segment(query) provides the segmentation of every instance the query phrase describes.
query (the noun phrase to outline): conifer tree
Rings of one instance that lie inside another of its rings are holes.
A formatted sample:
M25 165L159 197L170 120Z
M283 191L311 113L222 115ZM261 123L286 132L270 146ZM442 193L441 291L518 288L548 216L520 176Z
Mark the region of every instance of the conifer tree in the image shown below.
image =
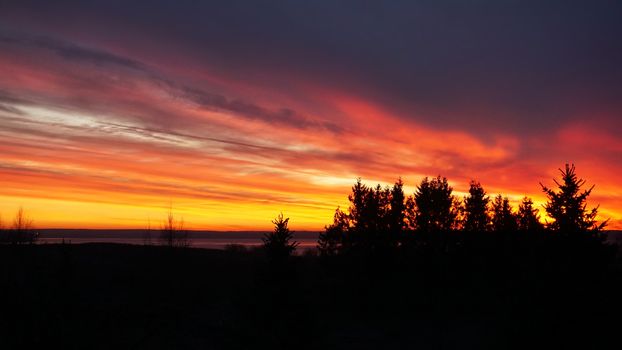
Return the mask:
M489 220L490 222L488 211L489 198L480 183L476 181L471 181L470 185L469 194L464 200L464 230L472 232L481 232L486 231L489 227Z
M349 218L347 214L337 208L334 215L332 224L325 227L324 232L320 233L317 244L318 250L321 256L333 256L338 254L344 250L344 238L350 226Z
M375 187L369 187L363 184L360 177L352 188L352 192L348 197L350 202L349 213L349 218L350 226L344 238L344 246L355 248L361 248L365 250L374 250L380 246L385 247L390 246L389 229L389 220L391 189L387 188L382 188L379 184Z
M439 176L430 180L427 176L421 182L413 196L414 213L414 222L418 231L427 233L451 230L454 226L457 218L456 200L452 193L453 189L448 183L446 178Z
M565 164L565 169L559 169L561 176L561 183L554 179L554 181L558 188L557 191L541 184L542 190L548 196L548 201L544 207L548 216L554 220L546 225L549 229L567 234L572 234L589 232L596 233L602 230L606 226L607 221L597 224L596 218L598 211L598 206L588 211L587 206L587 199L595 186L585 190L580 189L585 185L586 181L577 177L574 165Z
M495 198L492 204L492 230L498 232L512 232L517 230L517 219L515 214L513 213L512 208L507 197L504 197L500 194L495 197Z
M369 228L369 219L367 213L369 209L366 208L370 194L370 189L362 183L362 179L358 178L355 184L352 188L351 193L348 197L350 202L349 213L349 219L352 224L352 230L357 234L361 233Z
M401 238L406 224L405 222L406 206L405 197L403 189L403 183L401 178L399 178L392 187L389 196L389 208L387 214L388 232L389 230L390 238L392 244L397 244Z
M293 240L293 232L290 231L288 227L289 218L285 218L281 212L274 221L271 222L275 225L274 231L265 234L263 238L264 249L265 249L268 256L271 260L283 260L292 255L299 243Z
M541 231L544 227L540 221L539 210L533 207L533 202L529 197L524 197L519 205L518 209L517 218L518 230L525 232L534 232Z

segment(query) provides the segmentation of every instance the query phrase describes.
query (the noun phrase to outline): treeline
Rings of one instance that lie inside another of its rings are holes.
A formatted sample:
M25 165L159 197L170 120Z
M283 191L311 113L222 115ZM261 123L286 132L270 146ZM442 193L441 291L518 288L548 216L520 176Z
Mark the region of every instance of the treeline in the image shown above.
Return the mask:
M603 241L602 231L607 222L597 223L596 218L598 207L588 210L585 203L593 188L583 189L586 181L577 177L574 165L566 165L564 169L560 169L561 181L555 180L556 190L540 184L548 200L544 208L551 221L542 223L538 210L530 198L524 197L516 210L512 207L508 198L501 195L491 198L478 181L471 181L467 197L459 198L453 194L453 190L445 177L424 178L417 187L415 193L408 197L404 192L402 179L398 179L392 187L367 186L359 179L353 186L349 197L350 205L346 212L337 207L333 221L320 235L317 247L322 256L331 256L350 253L388 253L399 249L422 248L448 250L466 244L468 239L504 236L527 237L549 234L561 237Z

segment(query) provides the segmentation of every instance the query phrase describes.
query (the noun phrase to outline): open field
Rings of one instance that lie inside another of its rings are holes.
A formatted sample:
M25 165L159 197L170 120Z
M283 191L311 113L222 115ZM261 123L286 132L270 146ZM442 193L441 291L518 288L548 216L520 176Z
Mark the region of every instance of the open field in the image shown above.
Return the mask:
M602 266L578 268L544 257L521 261L491 256L469 257L437 255L391 262L350 259L321 260L313 256L294 256L284 269L274 270L259 251L188 249L110 244L48 245L0 246L0 296L3 303L0 324L0 338L4 348L22 348L28 345L59 345L66 349L154 349L165 348L188 349L257 347L288 348L403 348L404 344L426 348L501 348L538 343L560 346L585 342L596 346L619 333L615 320L620 314L619 296L622 291L622 271L619 259Z

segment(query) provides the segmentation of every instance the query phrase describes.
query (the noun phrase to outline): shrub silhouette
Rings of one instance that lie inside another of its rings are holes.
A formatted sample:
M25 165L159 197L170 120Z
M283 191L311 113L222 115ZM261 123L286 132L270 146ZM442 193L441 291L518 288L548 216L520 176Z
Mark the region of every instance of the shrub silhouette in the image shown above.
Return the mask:
M293 240L293 232L289 230L288 226L289 218L285 218L281 212L274 221L271 222L275 225L274 231L265 234L262 239L264 248L268 257L272 261L283 261L293 254L299 244L299 243Z
M564 169L558 169L561 174L561 183L554 179L554 181L558 188L558 192L540 183L543 191L547 196L548 201L544 207L548 215L554 220L546 225L548 228L554 231L562 232L569 235L581 233L588 233L598 234L607 224L608 220L598 224L596 220L598 206L587 211L587 199L594 187L593 185L588 189L582 191L581 188L585 185L586 181L577 177L574 164L570 165L566 164Z
M142 236L143 241L143 245L151 245L152 243L152 233L151 220L148 220L148 225L147 227L143 233L143 238Z
M184 229L184 223L183 218L179 219L175 218L171 207L166 217L161 226L161 230L160 240L163 245L170 247L189 247L188 233Z
M0 240L5 243L18 244L33 243L38 239L38 235L34 229L33 220L28 217L22 207L20 207L14 217L12 224L9 228L5 228L2 222L0 220Z

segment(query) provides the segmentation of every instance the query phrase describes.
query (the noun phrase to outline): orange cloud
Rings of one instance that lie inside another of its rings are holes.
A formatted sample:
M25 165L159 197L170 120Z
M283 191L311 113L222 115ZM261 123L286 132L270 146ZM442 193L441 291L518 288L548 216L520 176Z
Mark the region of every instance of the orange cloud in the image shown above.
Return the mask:
M281 211L292 219L294 229L320 229L329 222L337 205L345 206L350 185L359 175L369 182L390 183L402 175L411 192L423 176L447 175L459 195L467 190L469 179L479 179L491 194L504 193L516 201L528 194L541 204L544 199L537 182L551 183L557 168L567 162L576 162L580 175L597 184L592 203L601 203L601 218L611 217L611 228L622 228L622 170L619 165L620 139L604 130L577 124L562 125L545 139L537 136L516 134L511 131L485 130L485 137L470 130L425 123L426 115L403 115L377 101L334 89L321 89L300 81L290 93L270 91L215 74L204 73L200 82L186 80L191 68L163 70L149 66L120 65L120 59L106 65L64 60L47 51L31 56L33 47L0 54L3 71L0 81L0 169L0 212L6 217L21 205L28 209L39 227L144 227L149 220L160 220L170 202L192 229L269 229L270 219Z

